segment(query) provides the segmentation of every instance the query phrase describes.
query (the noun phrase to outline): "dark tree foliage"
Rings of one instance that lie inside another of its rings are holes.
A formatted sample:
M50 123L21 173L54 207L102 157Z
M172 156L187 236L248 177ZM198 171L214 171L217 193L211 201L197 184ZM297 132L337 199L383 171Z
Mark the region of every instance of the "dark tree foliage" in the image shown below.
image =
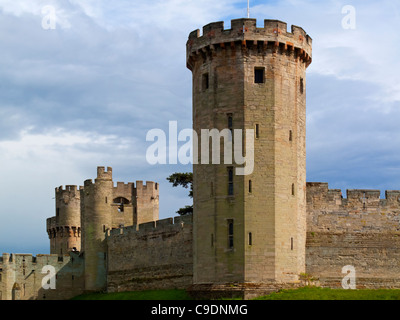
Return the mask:
M173 187L181 186L185 188L190 188L189 195L190 198L193 198L193 173L188 172L190 173L175 173L169 176L167 179L170 183L172 183ZM180 215L185 215L192 214L193 212L193 205L189 206L185 206L185 208L181 208L176 212Z

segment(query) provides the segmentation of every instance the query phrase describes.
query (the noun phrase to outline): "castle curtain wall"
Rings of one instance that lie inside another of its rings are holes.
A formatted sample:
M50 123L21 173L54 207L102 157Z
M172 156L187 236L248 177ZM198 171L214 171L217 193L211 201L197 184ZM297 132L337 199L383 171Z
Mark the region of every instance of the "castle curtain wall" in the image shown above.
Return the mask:
M108 265L107 284L108 292L117 292L143 290L166 289L185 289L192 284L193 270L192 237L192 215L187 216L171 218L119 229L111 230L107 237L108 257Z
M342 280L347 274L342 272L342 268L348 266L354 267L356 285L357 289L366 288L400 288L400 191L386 191L385 199L380 199L380 190L347 190L347 198L343 198L340 190L330 190L327 183L307 183L307 222L306 271L309 275L319 279L321 286L334 287L342 287Z

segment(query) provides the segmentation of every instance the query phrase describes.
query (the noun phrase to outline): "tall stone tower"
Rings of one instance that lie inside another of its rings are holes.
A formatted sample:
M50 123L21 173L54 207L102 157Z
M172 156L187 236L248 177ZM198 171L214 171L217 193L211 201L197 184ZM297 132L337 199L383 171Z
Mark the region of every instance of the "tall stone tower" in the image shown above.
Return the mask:
M202 129L228 129L233 133L239 129L243 130L243 137L247 134L254 134L254 147L246 144L244 139L233 138L233 148L241 145L247 156L254 156L254 169L251 174L237 175L236 169L244 166L224 163L224 150L221 139L220 153L221 164L202 164L200 150L198 161L194 166L194 285L199 287L214 286L233 288L235 283L243 288L269 284L297 282L300 274L305 271L306 201L305 191L306 185L306 69L311 62L312 41L302 28L293 26L288 33L286 23L275 20L264 20L264 28L256 28L256 19L238 19L231 21L231 29L224 30L224 22L211 23L203 27L203 35L197 30L190 33L187 45L187 67L193 72L193 127L200 139Z
M84 188L81 192L81 213L82 235L82 249L84 253L85 265L85 290L92 291L98 291L104 289L106 285L107 248L105 239L106 233L105 231L112 228L112 216L110 210L110 204L113 200L113 191L112 168L107 168L107 172L104 167L97 167L97 177L94 183L91 179L84 182Z
M62 187L55 188L56 216L51 218L47 219L47 230L50 240L50 253L61 255L67 254L71 251L80 251L81 245L81 234L80 211L80 192L76 186L66 186L65 189Z

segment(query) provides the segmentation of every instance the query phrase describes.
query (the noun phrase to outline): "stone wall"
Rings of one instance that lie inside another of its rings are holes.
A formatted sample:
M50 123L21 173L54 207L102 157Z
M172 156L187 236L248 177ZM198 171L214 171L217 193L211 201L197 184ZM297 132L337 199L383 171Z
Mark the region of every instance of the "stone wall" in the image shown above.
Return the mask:
M192 243L193 239L192 230L192 216L177 217L161 220L129 227L111 230L107 236L108 258L108 265L107 284L108 292L116 292L140 290L186 288L192 284L193 270L193 264Z
M62 300L69 299L82 293L84 286L84 277L83 260L79 255L72 253L69 255L60 256L56 255L38 255L35 257L30 254L4 254L0 259L0 300ZM55 289L50 289L46 290L42 288L42 279L47 275L42 273L43 267L52 265L56 271L55 280Z
M342 267L349 265L355 267L357 288L400 287L400 191L386 191L385 199L380 199L380 192L376 190L347 190L347 198L343 198L340 190L330 190L327 183L307 183L307 230L306 265L307 273L320 279L321 285L333 287L341 287L341 281L346 274L342 274Z

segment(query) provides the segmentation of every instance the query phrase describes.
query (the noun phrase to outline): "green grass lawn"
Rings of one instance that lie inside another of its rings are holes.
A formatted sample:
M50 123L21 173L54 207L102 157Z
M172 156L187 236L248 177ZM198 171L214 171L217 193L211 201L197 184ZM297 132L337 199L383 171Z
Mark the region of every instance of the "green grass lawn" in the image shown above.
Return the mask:
M106 294L100 293L87 294L81 295L72 299L73 300L190 300L189 296L185 290L155 290L153 291L144 291L128 292L110 293Z
M353 290L335 289L312 287L304 287L304 288L285 290L255 299L256 300L400 300L400 290L388 289L384 289L370 290L366 289L360 290Z
M290 290L285 290L255 299L256 300L400 300L400 290L383 289L377 290L353 290L335 289L311 287L306 287L302 288ZM99 293L93 294L87 294L76 297L71 300L192 300L185 290L155 290L153 291L146 291L126 292L103 294Z

